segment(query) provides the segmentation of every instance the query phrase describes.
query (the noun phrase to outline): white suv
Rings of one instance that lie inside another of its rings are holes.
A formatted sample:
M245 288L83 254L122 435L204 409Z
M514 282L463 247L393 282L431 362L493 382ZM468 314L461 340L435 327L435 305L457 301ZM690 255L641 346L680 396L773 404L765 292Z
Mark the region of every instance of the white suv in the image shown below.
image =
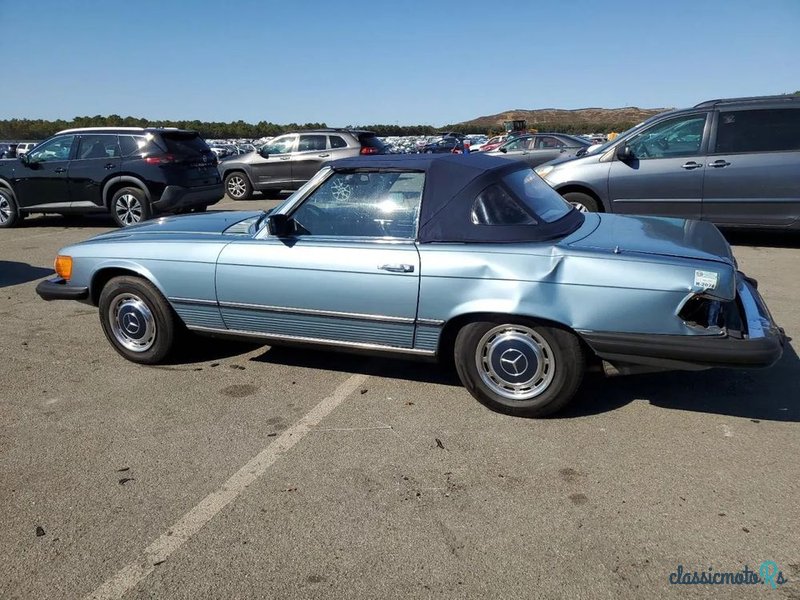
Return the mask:
M37 142L30 142L28 143L20 143L17 145L16 152L17 156L21 156L25 154L35 146Z

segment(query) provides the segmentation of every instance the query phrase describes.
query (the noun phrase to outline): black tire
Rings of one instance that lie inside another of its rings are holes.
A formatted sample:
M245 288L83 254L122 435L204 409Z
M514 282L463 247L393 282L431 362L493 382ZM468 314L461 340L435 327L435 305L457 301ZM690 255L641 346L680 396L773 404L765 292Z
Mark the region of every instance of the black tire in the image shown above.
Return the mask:
M14 195L7 189L0 186L0 228L10 228L14 227L20 223L23 217L19 211Z
M244 172L237 171L226 174L225 181L225 193L234 200L245 200L252 197L253 189L248 177Z
M139 223L148 219L151 217L151 211L149 203L144 192L140 189L136 187L124 187L115 192L110 202L109 207L114 221L121 227L125 227Z
M162 361L173 348L179 328L177 318L168 303L157 289L147 280L131 276L121 276L112 279L106 284L101 293L98 304L101 324L106 337L117 352L125 358L133 362L143 364L156 364Z
M581 212L601 212L599 205L596 199L589 195L581 192L568 192L563 195L564 199L570 203Z
M457 372L462 383L473 396L492 410L516 416L542 417L561 411L572 400L583 379L586 361L582 347L576 335L561 329L543 326L529 320L508 318L490 322L486 321L470 323L460 330L455 340L454 357Z

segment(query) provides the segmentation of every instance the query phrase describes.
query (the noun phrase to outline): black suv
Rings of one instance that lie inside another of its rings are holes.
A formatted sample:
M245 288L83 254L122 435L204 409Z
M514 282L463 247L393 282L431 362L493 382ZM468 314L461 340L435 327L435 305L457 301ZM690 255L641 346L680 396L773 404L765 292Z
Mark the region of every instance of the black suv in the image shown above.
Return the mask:
M61 213L110 212L120 226L132 225L163 211L202 211L222 198L225 192L217 168L217 158L197 132L165 128L122 128L86 128L61 131L17 159L0 161L0 228L13 226L30 213Z

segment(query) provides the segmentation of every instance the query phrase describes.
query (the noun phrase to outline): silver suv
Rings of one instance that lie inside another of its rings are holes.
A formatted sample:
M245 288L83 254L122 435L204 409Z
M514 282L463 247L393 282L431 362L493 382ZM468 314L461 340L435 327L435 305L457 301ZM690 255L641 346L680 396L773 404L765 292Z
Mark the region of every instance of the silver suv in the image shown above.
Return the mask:
M267 193L276 193L281 191L298 189L316 173L324 162L354 156L386 153L386 146L373 132L348 129L321 129L287 134L276 137L257 151L223 160L219 165L219 172L224 181L226 193L234 200L248 199L255 190Z

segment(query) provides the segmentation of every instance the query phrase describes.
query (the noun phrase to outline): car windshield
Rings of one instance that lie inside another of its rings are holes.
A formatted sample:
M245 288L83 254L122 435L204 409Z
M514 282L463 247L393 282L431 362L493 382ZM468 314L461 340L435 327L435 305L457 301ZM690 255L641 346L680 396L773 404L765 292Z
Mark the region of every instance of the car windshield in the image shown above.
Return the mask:
M592 150L591 154L596 154L601 153L608 149L611 146L630 134L640 129L644 126L652 121L654 117L652 117L622 132L613 139L609 140Z
M530 168L526 168L512 172L502 178L503 182L512 190L519 200L523 201L527 208L535 214L538 222L552 223L564 217L574 209L563 197L546 183Z

